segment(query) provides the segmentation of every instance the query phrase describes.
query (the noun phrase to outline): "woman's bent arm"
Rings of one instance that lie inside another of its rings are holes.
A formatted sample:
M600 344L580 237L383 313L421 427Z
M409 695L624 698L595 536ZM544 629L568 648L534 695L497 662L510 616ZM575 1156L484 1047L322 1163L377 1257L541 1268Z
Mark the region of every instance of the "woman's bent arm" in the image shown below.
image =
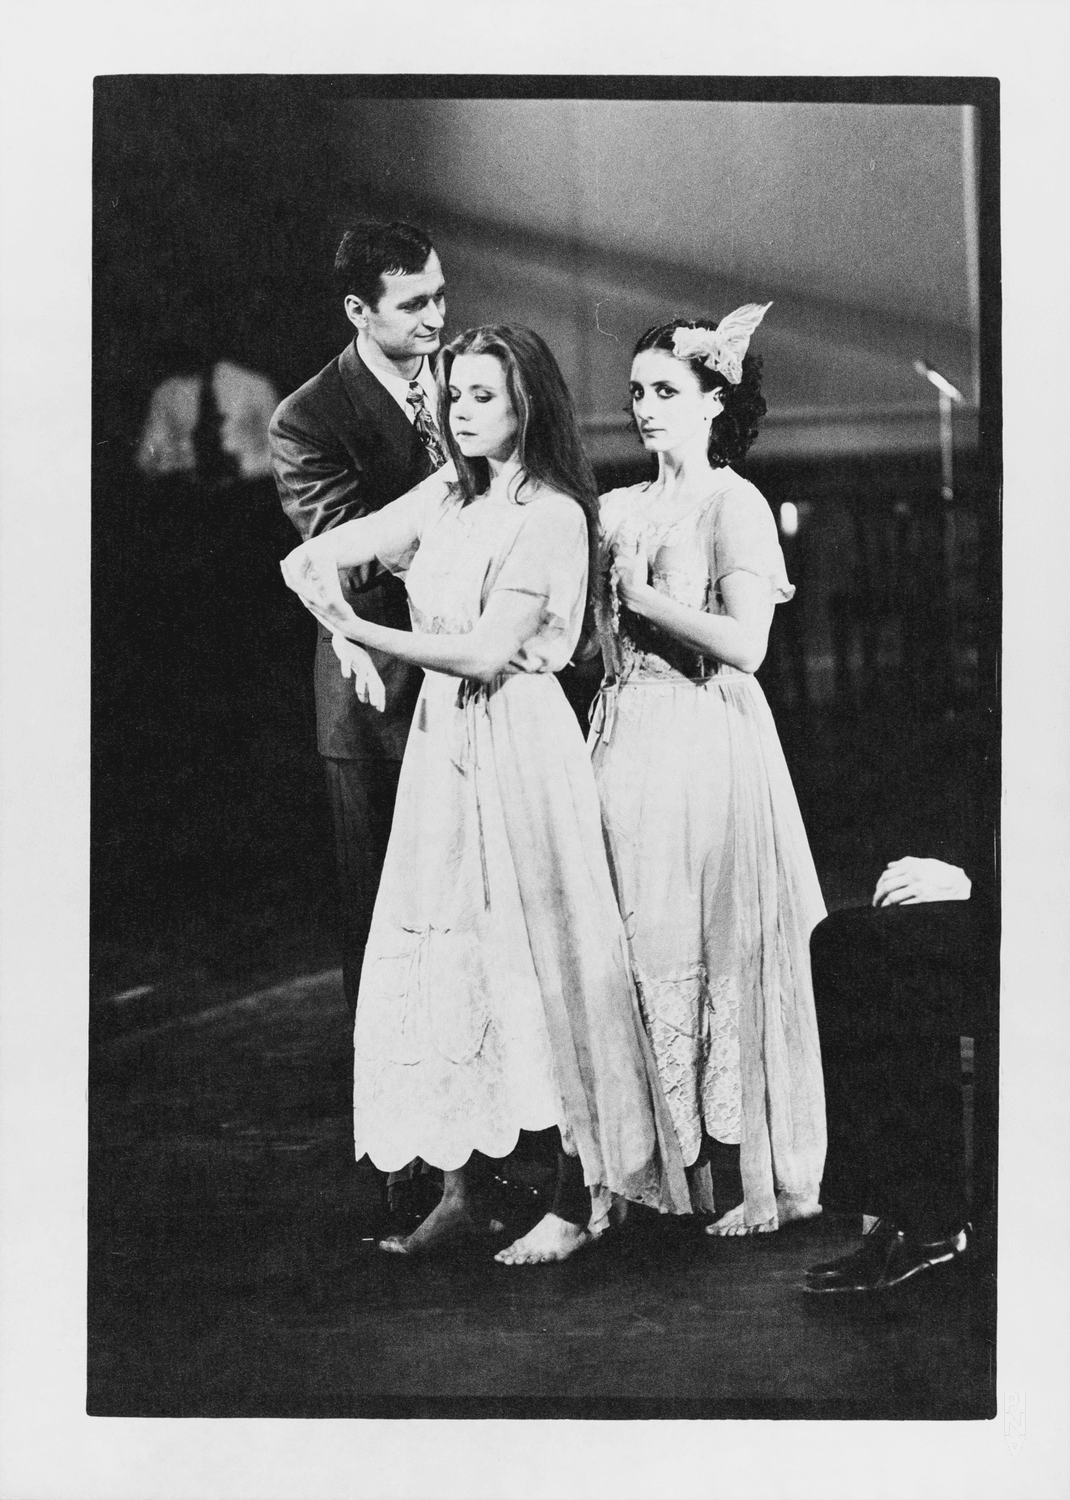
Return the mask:
M765 658L773 610L768 582L754 574L740 570L724 575L719 584L727 614L715 615L678 603L646 583L629 582L618 573L618 585L623 603L635 613L646 618L670 635L706 655L748 673L755 672Z
M324 531L309 539L287 557L286 563L304 556L321 567L348 568L370 563L376 559L381 528L377 515L356 518Z
M299 581L286 576L311 612L331 630L359 643L432 671L488 682L503 670L540 625L545 602L543 596L507 589L495 591L470 632L451 634L430 634L392 629L358 617L342 597L335 574L309 576L307 571Z
M518 592L501 591L492 594L486 607L471 631L463 634L426 634L396 630L364 620L358 620L359 635L345 632L361 643L422 667L451 675L488 682L504 669L522 646L535 632L542 618L544 602L542 597Z

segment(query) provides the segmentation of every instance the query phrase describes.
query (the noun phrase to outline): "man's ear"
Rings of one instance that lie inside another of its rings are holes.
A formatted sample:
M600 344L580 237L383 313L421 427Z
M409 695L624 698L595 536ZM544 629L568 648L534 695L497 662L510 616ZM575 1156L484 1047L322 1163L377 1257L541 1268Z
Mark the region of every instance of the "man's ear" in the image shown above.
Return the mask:
M362 299L354 294L348 294L344 299L344 308L347 318L359 331L367 328L367 306Z

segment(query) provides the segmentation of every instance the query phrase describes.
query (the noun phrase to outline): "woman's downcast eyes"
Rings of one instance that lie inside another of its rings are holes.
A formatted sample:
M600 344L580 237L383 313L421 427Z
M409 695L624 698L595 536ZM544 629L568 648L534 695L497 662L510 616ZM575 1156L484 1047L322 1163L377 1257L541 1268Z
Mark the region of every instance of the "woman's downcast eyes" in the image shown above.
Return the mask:
M494 399L494 393L481 390L472 392L473 399L479 403L485 403ZM451 385L448 389L448 394L451 402L457 402L461 397L461 391Z

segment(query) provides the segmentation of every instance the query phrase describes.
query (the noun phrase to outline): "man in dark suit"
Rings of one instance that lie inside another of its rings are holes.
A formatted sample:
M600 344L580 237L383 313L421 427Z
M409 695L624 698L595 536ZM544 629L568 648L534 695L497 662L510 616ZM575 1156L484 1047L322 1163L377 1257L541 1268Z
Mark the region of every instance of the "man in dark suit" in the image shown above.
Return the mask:
M967 1200L960 1036L970 1036L991 1052L998 984L998 927L993 842L983 790L993 774L978 723L968 719L928 747L932 762L955 773L932 788L927 804L912 808L904 797L897 836L940 857L908 857L890 861L877 883L870 907L838 911L816 927L811 938L812 972L825 1080L828 1144L821 1200L832 1209L864 1214L871 1221L858 1251L808 1269L806 1292L821 1297L894 1292L961 1260L974 1236L971 1224L992 1213L995 1113L988 1066L983 1090L975 1082L974 1151L991 1170L973 1175L980 1201Z
M444 280L439 260L426 234L411 225L363 223L345 232L335 258L335 272L346 316L357 334L340 355L280 404L269 425L273 468L282 507L303 538L374 511L411 489L445 461L445 449L433 421L434 389L431 360L439 346L444 316ZM319 626L314 672L318 749L324 760L333 815L343 914L343 976L346 1001L355 1014L361 967L393 812L398 773L423 672L392 657L370 654ZM409 629L404 585L377 566L348 570L342 579L345 596L359 616L396 628Z

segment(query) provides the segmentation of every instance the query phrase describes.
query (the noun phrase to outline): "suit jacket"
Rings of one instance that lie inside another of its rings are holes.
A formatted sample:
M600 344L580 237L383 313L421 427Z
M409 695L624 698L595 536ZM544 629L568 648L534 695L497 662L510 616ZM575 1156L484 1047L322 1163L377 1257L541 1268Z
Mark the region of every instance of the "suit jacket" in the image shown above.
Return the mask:
M395 401L359 358L355 339L337 358L280 404L269 425L273 472L283 509L303 538L374 511L413 488L434 468L416 431ZM351 680L343 678L326 628L319 626L314 674L318 748L321 755L339 759L401 759L422 677L422 670L374 651L370 652L387 690L384 713L357 701ZM376 565L342 571L343 592L355 611L364 618L398 629L410 629L405 589L400 581Z

